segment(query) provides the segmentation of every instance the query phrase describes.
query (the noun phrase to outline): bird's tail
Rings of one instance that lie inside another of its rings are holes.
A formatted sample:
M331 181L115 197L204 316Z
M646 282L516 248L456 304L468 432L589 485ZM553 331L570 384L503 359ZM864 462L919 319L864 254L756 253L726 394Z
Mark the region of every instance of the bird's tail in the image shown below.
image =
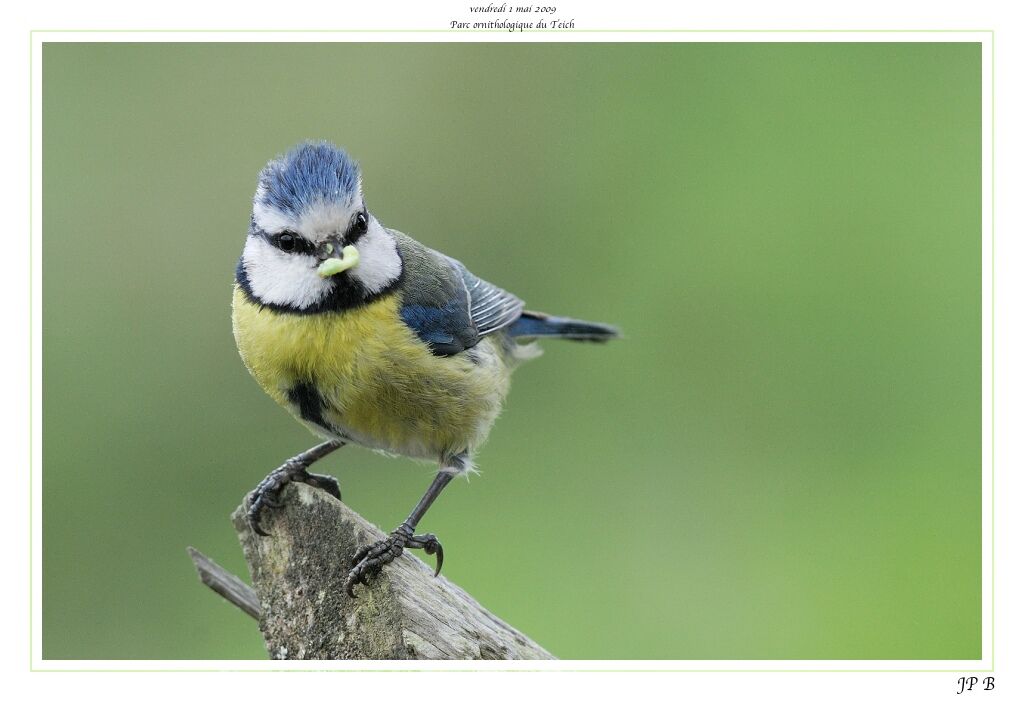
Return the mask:
M507 330L512 337L553 337L579 341L604 342L620 336L619 329L605 324L552 316L543 313L524 311L517 321L512 324Z

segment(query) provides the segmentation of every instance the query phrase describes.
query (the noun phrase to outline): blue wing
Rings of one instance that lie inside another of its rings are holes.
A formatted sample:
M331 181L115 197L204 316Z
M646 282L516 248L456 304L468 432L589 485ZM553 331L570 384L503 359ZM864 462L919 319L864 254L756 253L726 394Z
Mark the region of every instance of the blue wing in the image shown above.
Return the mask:
M426 248L409 238L396 232L403 260L403 274L401 318L436 355L448 357L474 347L482 337L508 327L518 319L523 309L523 302L513 295L473 275L460 262Z
M403 320L431 350L433 354L441 356L450 356L461 352L476 345L480 336L472 325L466 301L456 294L444 307L418 304L404 304L399 312Z

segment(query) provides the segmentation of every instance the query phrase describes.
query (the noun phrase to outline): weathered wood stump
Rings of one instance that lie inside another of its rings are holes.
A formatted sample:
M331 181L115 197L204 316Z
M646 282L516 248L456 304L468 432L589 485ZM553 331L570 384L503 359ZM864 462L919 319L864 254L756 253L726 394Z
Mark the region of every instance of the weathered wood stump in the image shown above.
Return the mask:
M255 592L198 552L189 549L203 582L251 615L258 602L259 623L270 657L279 659L553 659L553 655L491 613L443 576L435 578L431 569L411 554L405 552L373 579L368 587L357 586L357 599L349 598L343 587L351 559L358 548L384 537L382 532L338 500L304 484L290 484L281 493L282 508L265 512L263 526L270 536L260 537L250 529L241 506L231 515L248 564Z

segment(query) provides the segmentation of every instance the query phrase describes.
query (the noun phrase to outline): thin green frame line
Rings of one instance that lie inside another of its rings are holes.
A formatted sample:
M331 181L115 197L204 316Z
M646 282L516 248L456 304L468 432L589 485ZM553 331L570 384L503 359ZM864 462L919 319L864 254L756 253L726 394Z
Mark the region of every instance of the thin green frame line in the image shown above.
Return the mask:
M987 669L937 669L933 670L911 669L904 670L890 669L885 670L863 669L663 669L600 669L578 668L525 669L515 668L490 668L482 669L470 668L420 669L412 668L344 669L322 668L250 668L142 669L36 669L32 672L79 673L109 673L113 672L136 673L281 673L468 673L478 672L525 673L698 673L941 673L982 673L995 671Z
M34 97L33 90L33 64L34 42L32 32L29 32L29 142L28 147L29 155L29 245L28 249L29 265L29 360L29 416L28 421L29 437L29 527L28 531L29 545L29 597L30 605L28 614L29 620L29 645L28 649L29 669L32 670L33 658L33 594L34 590L33 573L33 503L34 499L33 488L34 478L32 468L34 464L33 447L33 418L34 414L33 397L34 382L33 367L33 317L32 313L33 275L33 191L34 182L33 161L33 125L34 121L33 104Z
M422 33L494 33L515 34L506 30L29 30L29 377L29 670L33 672L904 672L995 672L995 30L529 30L533 32L579 32L613 34L645 33L688 34L919 34L989 34L990 127L989 196L991 207L990 287L991 291L990 365L991 377L990 411L991 471L990 519L991 581L991 649L990 667L973 669L964 668L942 669L820 669L814 668L728 669L604 668L600 669L578 668L447 668L443 669L401 668L257 668L35 668L33 657L33 506L32 472L33 460L33 317L32 313L33 267L32 243L34 174L33 169L33 48L36 34L140 34L294 34L317 33L321 34Z
M991 263L990 268L990 296L991 318L990 339L991 409L990 414L991 466L990 489L990 538L991 560L990 582L991 594L991 667L993 673L995 668L995 635L996 619L995 615L996 599L995 576L995 540L996 536L995 521L996 504L995 499L995 482L996 478L995 463L996 448L995 435L995 398L996 394L995 371L995 321L996 317L995 294L996 289L995 282L996 269L995 262L995 160L996 156L995 145L995 55L994 51L995 33L990 34L990 121L990 197L991 201L990 212L991 241L990 250Z
M531 32L536 33L725 33L737 34L758 33L957 33L995 33L992 29L780 29L737 29L631 29L627 30L613 29L536 29L512 31L500 28L488 29L455 29L442 28L438 29L36 29L29 32L64 33L261 33L431 33L496 33L511 34Z

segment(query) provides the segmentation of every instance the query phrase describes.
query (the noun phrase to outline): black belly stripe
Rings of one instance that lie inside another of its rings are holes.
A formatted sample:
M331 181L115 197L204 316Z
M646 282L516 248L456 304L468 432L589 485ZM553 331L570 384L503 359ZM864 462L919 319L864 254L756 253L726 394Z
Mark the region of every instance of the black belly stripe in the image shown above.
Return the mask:
M315 424L331 432L330 424L324 420L323 413L325 404L317 389L312 383L301 381L293 386L287 393L289 401L298 408L302 419Z

